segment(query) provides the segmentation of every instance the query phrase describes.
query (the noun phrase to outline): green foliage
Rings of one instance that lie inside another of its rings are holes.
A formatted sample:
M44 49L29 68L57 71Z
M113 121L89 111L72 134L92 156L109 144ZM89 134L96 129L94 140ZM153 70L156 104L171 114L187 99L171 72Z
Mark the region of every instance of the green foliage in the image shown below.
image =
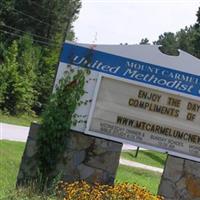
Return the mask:
M163 46L159 49L164 53L165 53L169 55L178 55L178 53L177 49L180 49L185 51L189 53L198 58L200 58L200 9L199 7L197 14L197 23L189 27L186 27L175 33L167 32L161 35L160 35L158 40L153 43L156 44L161 45Z
M24 113L28 113L29 114L33 113L32 108L36 100L36 91L33 86L36 84L36 68L38 64L39 56L39 48L33 45L33 39L29 36L23 36L19 41L14 41L8 49L4 58L4 62L1 66L0 82L2 86L0 90L0 107L3 111L13 115Z
M19 40L19 54L18 58L19 62L19 67L18 71L20 76L20 83L19 87L21 92L20 101L17 106L17 109L19 113L32 113L32 108L36 100L37 93L34 87L36 83L36 69L39 63L40 57L40 49L33 44L33 41L31 37L27 35L26 35Z
M16 0L2 0L0 3L0 18L3 23L7 25L16 27L30 33L40 35L50 39L54 41L56 34L60 33L61 38L65 30L66 23L72 23L76 18L76 16L79 12L81 5L80 0L53 0L49 1L45 0L36 0L32 1L22 0L14 1Z
M141 45L145 45L143 44L148 45L150 44L148 38L142 38L139 44Z
M49 173L53 170L56 164L59 155L63 153L67 141L66 138L72 124L77 122L74 121L73 115L77 106L79 103L81 97L84 93L85 71L79 70L73 75L70 74L73 72L68 72L64 78L60 81L59 85L56 90L52 95L48 104L43 114L43 118L41 127L38 134L37 145L38 149L38 153L37 157L39 162L39 166L40 172L45 178L48 177Z
M198 58L200 58L200 26L198 29L194 24L193 26L187 27L186 27L183 29L182 29L175 34L170 32L169 33L165 33L162 35L160 35L158 41L154 42L154 44L162 45L161 50L162 52L167 54L170 55L178 55L178 53L177 49L180 49L185 51L193 55Z
M18 65L17 58L18 50L18 46L16 41L15 40L9 48L7 54L5 58L5 62L1 65L0 84L1 85L0 90L0 95L1 93L0 100L0 108L5 111L10 113L11 114L15 114L18 112L17 111L16 107L19 101L20 92L19 87L20 83L20 79L18 71Z
M0 110L13 114L20 114L25 112L29 114L35 113L40 114L44 108L49 96L52 91L52 87L56 69L58 62L60 49L64 39L73 40L75 36L72 26L72 22L77 18L81 5L80 0L51 0L53 1L41 0L28 1L26 0L0 0L0 29L6 32L0 32L0 63L1 71L9 71L3 67L8 65L7 59L10 54L12 42L16 40L17 46L17 50L16 55L14 54L16 61L16 66L13 74L17 75L17 81L10 79L10 82L4 82L8 80L4 76L4 72L0 74L0 83L3 84L0 90ZM13 88L10 89L14 95L11 102L11 94L8 101L4 94L5 94L11 81L13 82Z
M194 51L193 55L199 58L200 58L200 25L196 27L194 27L195 29L195 34L193 38Z
M52 91L52 87L54 78L56 71L56 65L58 64L59 54L59 48L52 49L50 48L42 48L40 62L37 66L36 69L36 82L34 86L35 91L37 91L37 98L36 103L34 107L34 110L38 113L36 114L40 114L44 108L45 105L48 101L50 94L51 96Z
M196 15L197 17L197 22L196 24L199 28L200 24L200 6L199 8Z
M196 32L192 26L189 27L185 27L185 29L181 29L180 31L176 33L176 36L178 44L178 48L187 52L194 52L194 44L193 46L194 40L193 42L195 33Z
M155 44L159 45L163 45L160 48L161 52L162 52L168 55L175 55L175 56L179 55L179 53L177 49L178 49L178 43L176 39L176 35L174 33L170 32L166 32L162 35L160 35L158 41L155 42Z

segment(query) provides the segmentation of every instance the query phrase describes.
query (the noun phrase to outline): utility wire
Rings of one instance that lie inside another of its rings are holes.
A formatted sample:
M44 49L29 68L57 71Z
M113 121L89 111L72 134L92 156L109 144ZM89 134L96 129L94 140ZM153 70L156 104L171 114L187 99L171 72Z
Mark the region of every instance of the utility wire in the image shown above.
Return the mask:
M12 8L11 12L12 11L16 13L18 13L29 18L38 22L42 24L44 24L50 27L52 27L53 25L46 22L33 16L23 12L24 11L21 11L15 8ZM53 13L52 11L48 9L43 7L33 1L30 2L36 5L37 4L37 6L49 11L51 11L51 13ZM61 31L63 31L63 28L59 26L56 28L54 27L54 30ZM69 20L69 17L66 18Z
M54 45L50 43L44 41L38 40L33 39L34 42L42 44L49 46L59 47L59 45ZM5 34L13 35L19 37L19 38L23 36L22 35L7 31L0 29L0 33L1 32Z
M30 1L31 3L32 4L47 11L50 12L51 15L54 15L55 13L51 11L51 10L44 7L33 1Z
M52 25L39 19L25 13L15 8L11 8L13 9L13 12L15 12L27 17L32 19L33 20L34 20L42 24L43 24L47 25L51 27ZM61 31L62 30L59 26L58 29L56 28L57 31Z
M41 8L51 13L49 14L51 15L55 15L55 13L49 9L45 8L45 7L40 5L37 3L33 1L29 1L36 6ZM69 16L66 16L66 19L69 20Z
M56 42L49 39L50 38L43 37L39 35L27 32L20 29L14 28L14 27L3 24L0 24L0 26L2 26L13 30L28 34L28 35L36 37L47 40L52 43L57 44L59 43L56 43Z

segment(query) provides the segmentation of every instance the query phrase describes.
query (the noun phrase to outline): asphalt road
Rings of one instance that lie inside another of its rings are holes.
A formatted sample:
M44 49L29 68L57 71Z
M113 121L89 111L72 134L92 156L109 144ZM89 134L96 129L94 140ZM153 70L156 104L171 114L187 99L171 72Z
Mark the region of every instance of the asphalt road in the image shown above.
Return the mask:
M4 139L8 140L19 141L26 142L28 136L29 128L29 127L20 126L12 125L4 123L0 123L0 140ZM137 147L128 144L124 144L123 146L123 150L133 149L134 151L136 148Z

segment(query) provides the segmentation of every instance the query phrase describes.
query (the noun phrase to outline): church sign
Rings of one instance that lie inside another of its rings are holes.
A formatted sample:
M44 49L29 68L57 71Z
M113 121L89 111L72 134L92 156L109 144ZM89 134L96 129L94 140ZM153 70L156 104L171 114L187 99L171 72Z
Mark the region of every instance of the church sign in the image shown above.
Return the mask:
M55 83L62 77L65 70L67 70L69 65L75 69L85 68L92 72L86 78L85 89L87 92L82 98L83 102L91 99L91 103L78 107L76 113L85 117L83 121L87 121L87 123L78 124L71 129L95 136L116 141L135 145L164 152L181 157L190 159L200 161L200 67L200 61L196 58L182 51L179 56L170 56L163 54L159 51L158 46L144 45L95 45L78 44L66 42L62 53Z

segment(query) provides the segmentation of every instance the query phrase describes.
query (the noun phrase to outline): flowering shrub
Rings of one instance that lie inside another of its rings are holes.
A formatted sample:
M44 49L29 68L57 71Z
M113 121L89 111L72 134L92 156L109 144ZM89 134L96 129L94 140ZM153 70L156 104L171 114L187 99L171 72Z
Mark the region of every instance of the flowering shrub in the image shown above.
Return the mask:
M61 181L58 185L56 189L57 195L64 198L64 200L164 200L162 197L153 195L144 188L140 187L135 184L126 183L120 184L116 184L113 186L106 185L102 185L97 183L93 185L91 185L83 181L71 183L65 183Z

